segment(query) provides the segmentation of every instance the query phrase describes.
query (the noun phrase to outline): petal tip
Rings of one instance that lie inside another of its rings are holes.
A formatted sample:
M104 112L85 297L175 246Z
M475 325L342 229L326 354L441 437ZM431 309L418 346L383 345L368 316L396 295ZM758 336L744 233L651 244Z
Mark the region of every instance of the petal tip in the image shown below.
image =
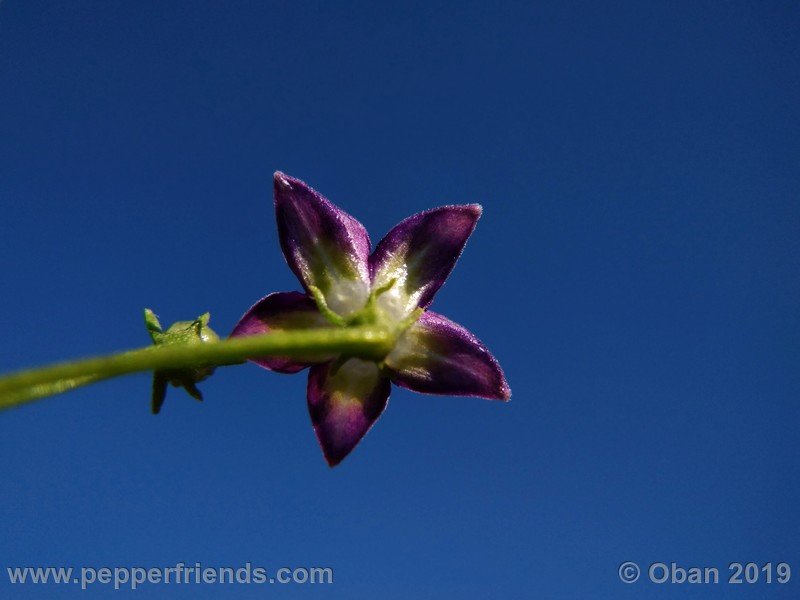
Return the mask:
M498 400L504 402L509 402L512 396L512 392L504 373L497 359L492 356L491 360L495 369L495 373L499 380L499 384L496 389L496 393L489 399Z
M273 177L276 188L281 187L279 188L290 189L291 187L291 178L284 173L280 171L275 171Z
M479 393L473 394L477 397L491 400L500 401L505 403L511 401L512 392L507 382L501 373L500 375L502 379L498 387L491 391L486 390L483 394ZM495 366L500 370L499 364Z
M337 447L331 444L325 432L319 427L315 425L313 429L324 458L329 468L333 468L342 463L344 459L348 457L363 438L366 433L353 445L348 448Z
M346 456L337 456L326 453L323 447L323 455L328 467L332 469L339 465L343 460Z
M480 218L482 214L483 210L482 205L475 203L471 204L465 205L465 208L473 215L476 220Z

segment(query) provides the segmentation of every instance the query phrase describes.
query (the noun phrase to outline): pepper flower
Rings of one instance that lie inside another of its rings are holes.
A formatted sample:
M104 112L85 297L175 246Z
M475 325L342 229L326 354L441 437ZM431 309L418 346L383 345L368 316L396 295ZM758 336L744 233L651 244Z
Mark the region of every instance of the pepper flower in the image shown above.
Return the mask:
M413 215L397 224L372 251L369 236L361 223L301 181L277 171L274 177L274 199L280 245L287 263L302 284L304 292L273 292L252 305L230 335L243 336L278 331L374 324L400 333L393 348L383 357L330 356L304 360L270 357L251 360L270 371L292 374L310 367L306 397L312 423L328 465L336 466L355 448L386 408L392 383L420 393L459 396L470 396L507 401L511 393L499 363L486 348L469 330L437 313L427 310L435 295L450 274L483 210L476 204L439 207Z

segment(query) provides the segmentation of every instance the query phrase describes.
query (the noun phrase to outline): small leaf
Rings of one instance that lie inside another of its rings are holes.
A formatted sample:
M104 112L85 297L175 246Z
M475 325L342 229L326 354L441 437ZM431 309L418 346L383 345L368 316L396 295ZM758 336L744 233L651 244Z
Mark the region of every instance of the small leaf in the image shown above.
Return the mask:
M156 334L160 334L162 331L162 329L158 318L152 310L147 307L144 311L144 318L146 327L151 336L152 341L156 344Z
M154 374L152 388L152 393L151 406L152 414L158 414L160 411L165 399L167 390L167 380L158 374Z

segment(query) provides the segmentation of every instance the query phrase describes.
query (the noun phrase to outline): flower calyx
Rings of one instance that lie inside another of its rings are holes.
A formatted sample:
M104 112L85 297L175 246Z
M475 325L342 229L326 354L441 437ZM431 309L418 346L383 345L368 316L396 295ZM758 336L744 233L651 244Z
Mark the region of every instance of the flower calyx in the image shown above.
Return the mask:
M191 321L180 321L173 323L168 329L163 330L158 318L152 310L145 308L144 315L145 324L154 346L187 345L219 341L219 336L209 327L210 313L206 313ZM151 408L153 414L158 414L164 402L168 384L184 388L189 395L198 401L202 401L203 397L196 384L206 379L213 374L215 367L211 365L199 365L191 367L171 370L155 371L153 377Z

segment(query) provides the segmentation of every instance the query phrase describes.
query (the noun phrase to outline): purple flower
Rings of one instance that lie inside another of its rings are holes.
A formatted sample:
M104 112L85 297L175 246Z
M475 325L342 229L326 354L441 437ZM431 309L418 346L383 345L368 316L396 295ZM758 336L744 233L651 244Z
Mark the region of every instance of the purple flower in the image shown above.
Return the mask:
M482 208L477 204L439 207L409 217L394 227L370 254L371 242L363 225L302 182L277 171L274 178L275 206L280 244L287 262L302 284L306 292L275 292L261 299L245 313L231 335L242 336L269 332L373 323L403 331L387 356L372 360L351 356L332 356L305 361L274 357L252 360L264 368L283 373L296 373L310 366L307 395L310 417L327 462L333 467L343 460L355 447L386 408L392 383L421 393L479 397L507 401L511 393L500 366L483 344L465 328L434 312L426 310L452 270L480 216Z

